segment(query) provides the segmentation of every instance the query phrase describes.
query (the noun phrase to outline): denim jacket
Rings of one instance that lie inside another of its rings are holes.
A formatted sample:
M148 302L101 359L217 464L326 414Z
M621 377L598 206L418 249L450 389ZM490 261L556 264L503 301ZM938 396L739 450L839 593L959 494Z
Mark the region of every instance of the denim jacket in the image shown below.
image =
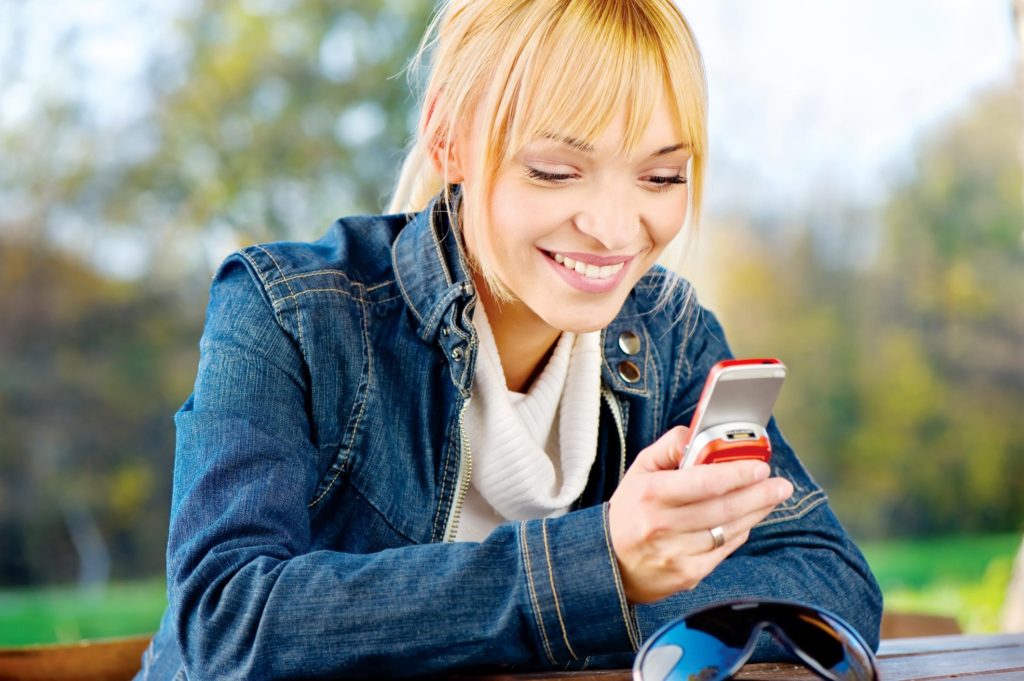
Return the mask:
M563 517L503 523L483 542L453 542L473 463L463 422L479 345L470 318L477 296L441 200L419 213L341 219L315 243L278 243L248 247L228 257L214 276L194 391L179 411L167 561L169 608L144 658L140 679L180 679L410 676L493 664L516 670L628 667L638 646L662 623L695 607L735 597L776 597L817 604L841 615L877 646L881 594L861 554L844 532L820 490L771 421L772 472L792 481L795 493L753 529L747 542L693 589L645 606L627 603L609 536L607 500L637 453L674 425L688 424L710 366L731 354L715 316L696 305L685 308L686 283L681 282L668 306L656 302L668 272L656 267L642 277L602 336L602 395L597 458L583 494ZM755 654L761 658L780 654L766 639Z

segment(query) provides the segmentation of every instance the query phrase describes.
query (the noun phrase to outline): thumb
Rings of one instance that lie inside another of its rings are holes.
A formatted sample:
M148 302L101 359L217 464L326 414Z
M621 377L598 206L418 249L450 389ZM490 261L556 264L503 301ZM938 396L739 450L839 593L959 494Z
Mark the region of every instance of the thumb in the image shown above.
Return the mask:
M690 429L683 426L676 426L667 431L656 441L642 451L638 456L636 462L643 470L650 472L661 470L670 470L678 468L683 455L683 448Z

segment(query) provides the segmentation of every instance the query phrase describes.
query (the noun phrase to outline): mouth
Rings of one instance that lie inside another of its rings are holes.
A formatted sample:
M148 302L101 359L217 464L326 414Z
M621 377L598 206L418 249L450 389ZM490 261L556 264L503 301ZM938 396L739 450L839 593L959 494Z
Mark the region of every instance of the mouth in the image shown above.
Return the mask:
M608 280L616 276L632 258L620 256L610 258L606 257L586 256L586 261L582 258L583 254L575 254L575 258L570 255L557 252L544 251L548 257L562 267L586 278L595 281Z

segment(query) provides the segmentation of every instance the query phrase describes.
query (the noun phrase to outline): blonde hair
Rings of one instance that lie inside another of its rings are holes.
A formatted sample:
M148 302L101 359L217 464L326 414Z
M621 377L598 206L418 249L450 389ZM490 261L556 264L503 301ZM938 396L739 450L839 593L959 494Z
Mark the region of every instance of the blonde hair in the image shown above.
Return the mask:
M447 152L457 135L457 126L472 124L489 144L477 145L472 157L462 156L464 171L482 179L466 199L462 222L481 245L487 245L487 204L496 177L526 143L551 132L584 141L594 140L621 110L626 112L626 128L621 151L628 154L638 143L663 92L691 151L689 222L696 226L700 213L706 153L706 85L702 59L688 23L671 0L445 0L434 17L411 64L413 73L422 63L427 52L432 51L432 65L423 98L417 134L403 165L389 209L392 213L421 211L438 192L450 199ZM486 262L474 262L497 295L509 296ZM442 150L440 173L431 157L436 148Z

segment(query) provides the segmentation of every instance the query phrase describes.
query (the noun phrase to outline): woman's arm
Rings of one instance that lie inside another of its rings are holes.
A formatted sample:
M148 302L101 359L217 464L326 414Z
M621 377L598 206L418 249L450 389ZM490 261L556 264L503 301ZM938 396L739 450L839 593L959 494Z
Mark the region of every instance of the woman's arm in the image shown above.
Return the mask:
M361 555L312 549L308 504L320 476L309 416L310 385L299 342L279 322L288 311L274 308L239 254L222 266L212 288L195 391L176 416L178 430L168 554L169 604L184 665L190 678L271 678L316 675L401 676L496 662L546 666L561 665L597 652L632 649L637 644L608 540L606 507L588 508L556 519L504 524L482 543L416 545Z

